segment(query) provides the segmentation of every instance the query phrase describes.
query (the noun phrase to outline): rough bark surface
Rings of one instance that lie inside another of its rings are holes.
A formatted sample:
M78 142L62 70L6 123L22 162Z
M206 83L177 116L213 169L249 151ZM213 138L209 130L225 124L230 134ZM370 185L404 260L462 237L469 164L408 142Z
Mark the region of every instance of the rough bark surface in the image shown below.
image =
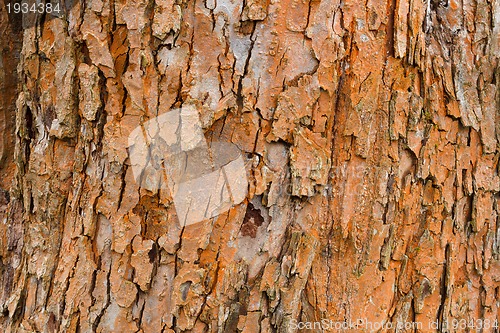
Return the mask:
M369 0L365 2L346 0L254 0L158 1L88 0L73 5L65 19L42 20L20 32L1 10L0 107L0 186L11 193L0 190L1 238L1 332L293 332L293 321L356 320L423 323L422 332L430 332L429 322L457 319L498 319L500 291L499 143L500 137L500 0ZM139 188L133 177L127 151L127 135L144 121L185 104L198 108L207 140L233 142L245 153L250 185L247 200L216 218L181 228L177 222L171 199L163 190L154 192ZM22 42L17 74L14 70L16 42ZM15 138L8 135L15 115ZM440 326L438 332L454 331Z

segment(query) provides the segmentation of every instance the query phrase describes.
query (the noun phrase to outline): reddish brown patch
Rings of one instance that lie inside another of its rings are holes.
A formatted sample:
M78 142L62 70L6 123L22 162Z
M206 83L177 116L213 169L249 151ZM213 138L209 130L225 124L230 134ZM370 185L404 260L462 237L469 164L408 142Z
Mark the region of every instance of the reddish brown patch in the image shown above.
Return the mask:
M255 239L258 227L262 225L264 221L263 217L261 215L260 210L256 209L251 203L248 203L247 210L241 228L241 234L244 236L249 236Z

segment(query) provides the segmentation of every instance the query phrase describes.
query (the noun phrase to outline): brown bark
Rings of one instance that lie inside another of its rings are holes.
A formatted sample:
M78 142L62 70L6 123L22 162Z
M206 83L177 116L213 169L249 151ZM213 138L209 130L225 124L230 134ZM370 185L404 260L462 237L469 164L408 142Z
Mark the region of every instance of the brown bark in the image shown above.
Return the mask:
M123 1L94 0L73 4L66 18L41 21L17 35L3 10L0 23L3 33L0 75L2 79L0 116L3 128L13 128L13 101L16 97L15 148L5 130L0 144L2 188L8 188L11 171L15 180L2 210L1 266L2 282L0 327L7 332L294 332L294 323L321 321L417 322L423 326L417 332L463 332L442 326L443 321L499 318L500 279L499 154L500 124L500 0L372 0L365 2L342 0L294 1ZM247 199L217 217L181 228L171 198L165 191L141 189L135 181L127 149L129 133L147 120L184 105L197 107L207 140L235 143L245 155L249 182ZM17 76L6 69L14 67L15 42L23 37ZM436 330L430 324L438 319L441 324Z
M6 12L2 11L0 22L0 32L2 39L0 54L0 124L0 170L2 177L0 177L0 196L3 197L10 187L14 172L13 163L13 152L15 136L14 133L15 125L15 103L17 92L17 74L16 67L19 55L21 45L20 40L21 27L13 25L8 19Z

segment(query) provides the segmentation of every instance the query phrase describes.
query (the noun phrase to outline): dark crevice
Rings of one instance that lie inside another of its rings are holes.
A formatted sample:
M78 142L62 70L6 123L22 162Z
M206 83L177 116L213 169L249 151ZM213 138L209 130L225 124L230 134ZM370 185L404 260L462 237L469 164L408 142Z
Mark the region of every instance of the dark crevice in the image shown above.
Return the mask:
M396 4L396 0L389 0L387 3L388 21L386 27L386 42L385 49L387 58L388 57L393 57L395 56L394 47L394 32L395 16Z
M446 305L446 301L448 297L448 290L450 262L450 244L447 244L445 248L445 255L442 275L441 279L440 292L440 306L439 306L437 319L439 323L439 332L446 332L446 326L444 326L444 322L447 316L445 312Z
M256 23L252 21L252 27L250 37L250 41L251 43L248 51L248 55L245 61L244 71L242 76L239 78L237 90L236 95L236 102L238 109L238 114L241 114L243 110L244 104L244 99L242 93L243 86L242 82L244 77L247 75L250 61L252 54L252 52L255 42L254 34L256 29Z

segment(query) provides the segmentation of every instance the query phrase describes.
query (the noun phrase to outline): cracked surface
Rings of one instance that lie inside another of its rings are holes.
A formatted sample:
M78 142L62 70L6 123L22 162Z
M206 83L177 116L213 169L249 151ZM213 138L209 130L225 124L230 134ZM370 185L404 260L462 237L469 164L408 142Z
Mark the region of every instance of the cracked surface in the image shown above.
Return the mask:
M0 60L0 130L0 188L0 195L1 303L0 326L6 332L293 332L291 321L352 320L364 318L372 322L414 320L426 326L438 319L498 319L500 291L499 143L500 137L500 0L456 0L423 2L419 0L334 0L158 1L89 0L74 4L66 20L53 19L21 32L9 23L3 10L0 17L0 31L7 31ZM129 134L147 121L183 104L197 108L207 141L233 142L245 155L249 186L246 200L217 217L187 226L178 225L173 199L165 189L153 191L137 186L126 147ZM17 75L11 60L5 50L20 53Z

